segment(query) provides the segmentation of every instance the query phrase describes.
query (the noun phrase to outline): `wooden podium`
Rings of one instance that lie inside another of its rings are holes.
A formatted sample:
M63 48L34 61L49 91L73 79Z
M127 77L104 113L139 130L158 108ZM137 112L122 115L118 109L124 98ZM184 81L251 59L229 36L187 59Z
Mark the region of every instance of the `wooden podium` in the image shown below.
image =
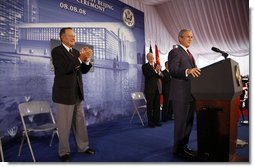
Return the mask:
M242 83L238 65L239 64L231 59L226 59L208 66L201 69L201 73L200 77L196 78L191 78L191 91L196 100L197 118L197 126L198 148L198 155L208 155L208 161L223 162L230 161L234 161L235 155L237 136L237 130L238 102L238 98L242 91Z

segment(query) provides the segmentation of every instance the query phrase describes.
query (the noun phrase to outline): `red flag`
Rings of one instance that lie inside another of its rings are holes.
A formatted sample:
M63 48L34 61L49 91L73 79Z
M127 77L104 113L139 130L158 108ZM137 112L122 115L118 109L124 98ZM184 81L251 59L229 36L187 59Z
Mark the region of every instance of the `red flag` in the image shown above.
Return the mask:
M155 43L155 54L156 60L156 64L159 64L160 66L160 62L159 51L157 45Z
M155 43L155 54L156 60L156 64L160 65L160 61L159 52L157 45ZM161 93L160 98L160 104L162 107L163 104L163 99L164 101L163 96ZM162 81L163 80L159 79L160 84L162 85Z

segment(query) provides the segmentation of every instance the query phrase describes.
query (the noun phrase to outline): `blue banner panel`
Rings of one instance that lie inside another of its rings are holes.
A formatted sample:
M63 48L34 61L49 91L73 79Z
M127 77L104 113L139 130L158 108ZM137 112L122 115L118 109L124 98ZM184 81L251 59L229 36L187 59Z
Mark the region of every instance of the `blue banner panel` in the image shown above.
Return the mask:
M60 29L64 27L72 27L76 36L76 49L87 45L93 47L94 53L92 70L87 74L83 76L85 101L84 105L85 113L88 124L92 124L114 119L119 116L130 115L133 110L130 94L131 92L143 90L143 79L141 67L145 60L144 14L144 13L117 0L14 0L10 1L6 0L1 0L0 11L0 18L1 22L0 27L0 125L1 133L14 137L20 130L21 126L21 122L19 117L18 106L21 102L35 100L44 100L50 102L53 112L52 90L54 75L54 68L51 62L51 52L52 48L60 44L59 37Z

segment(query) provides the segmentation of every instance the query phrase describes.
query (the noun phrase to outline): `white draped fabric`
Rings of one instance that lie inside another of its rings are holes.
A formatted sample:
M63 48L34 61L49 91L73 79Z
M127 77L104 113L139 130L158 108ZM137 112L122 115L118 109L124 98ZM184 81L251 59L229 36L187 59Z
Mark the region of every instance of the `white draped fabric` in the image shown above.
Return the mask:
M180 29L185 28L193 29L194 38L190 49L197 61L198 67L202 67L223 59L220 53L211 52L211 47L216 47L230 54L230 57L240 64L240 70L243 75L249 74L249 0L156 0L120 0L144 12L145 14L145 33L146 47L148 48L151 42L154 48L155 42L158 46L160 51L162 62L167 59L167 53L171 50L173 45L177 43L177 36Z
M144 12L145 16L145 42L146 48L148 48L149 48L150 44L150 42L152 46L154 51L154 45L157 44L159 45L159 49L162 54L168 54L169 48L172 48L172 45L176 44L175 39L172 38L167 29L163 23L160 16L159 16L155 7L156 6L147 5L141 2L143 1L139 0L119 0ZM149 49L146 50L148 51Z

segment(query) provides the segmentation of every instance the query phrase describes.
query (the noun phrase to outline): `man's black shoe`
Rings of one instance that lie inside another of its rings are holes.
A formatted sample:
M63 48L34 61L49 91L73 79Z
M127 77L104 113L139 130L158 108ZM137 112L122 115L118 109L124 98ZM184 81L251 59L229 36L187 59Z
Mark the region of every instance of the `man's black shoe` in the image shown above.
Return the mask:
M91 155L95 155L96 153L97 152L93 149L89 148L88 149L80 153L90 154Z
M176 150L178 151L174 152L174 156L175 155L182 158L187 159L185 160L195 161L197 157L196 154L194 154L188 150L187 149L183 149L181 150Z
M189 154L194 154L192 155L197 156L197 152L190 149L191 148L185 147L184 146L184 151L188 153Z
M60 161L63 162L70 162L71 160L70 155L69 154L65 154L65 155L59 157Z
M154 123L148 123L148 126L151 128L155 128L155 127Z
M162 125L163 124L157 123L156 122L155 126L161 127Z
M167 119L163 118L162 121L162 122L166 122L170 119Z
M208 153L199 153L197 159L198 157L198 161L202 162L206 162L210 161L210 154Z

